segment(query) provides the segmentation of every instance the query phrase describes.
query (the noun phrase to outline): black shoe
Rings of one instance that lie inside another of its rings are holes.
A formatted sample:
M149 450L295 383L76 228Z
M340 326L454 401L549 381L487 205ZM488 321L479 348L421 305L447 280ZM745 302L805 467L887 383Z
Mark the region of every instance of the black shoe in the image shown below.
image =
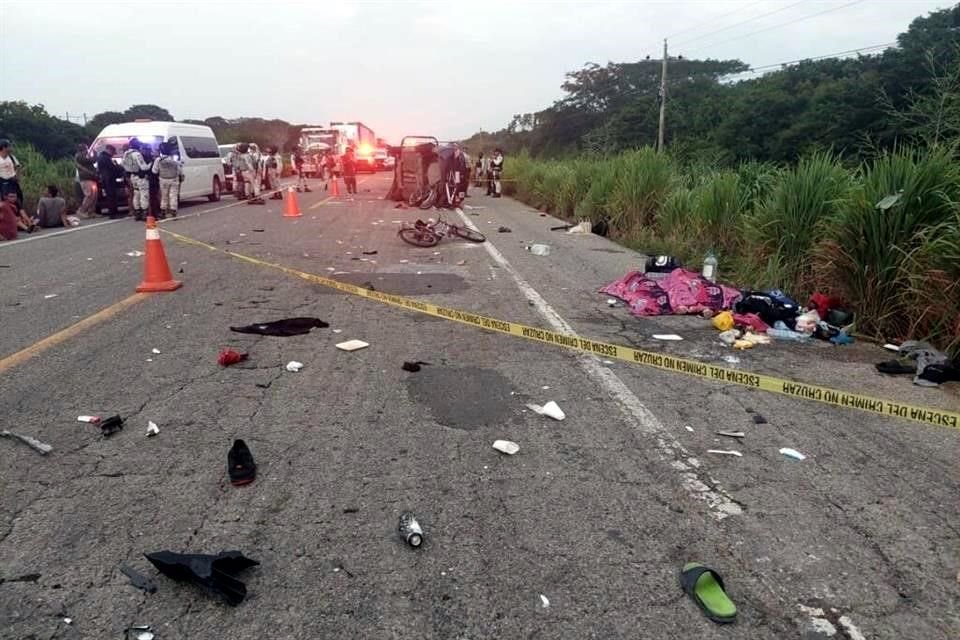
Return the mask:
M228 453L228 473L231 483L235 486L240 486L252 483L256 476L256 465L249 449L242 439L237 439Z
M312 192L312 190L310 188L306 187L304 188L304 192Z

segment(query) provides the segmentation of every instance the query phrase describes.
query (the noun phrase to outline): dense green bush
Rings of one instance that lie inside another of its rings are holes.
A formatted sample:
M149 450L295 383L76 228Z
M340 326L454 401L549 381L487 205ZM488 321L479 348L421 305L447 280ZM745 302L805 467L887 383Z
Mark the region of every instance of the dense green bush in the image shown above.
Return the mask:
M708 250L719 256L721 277L743 287L781 287L803 301L816 290L842 295L857 313L857 331L876 338L930 337L946 347L960 348L960 166L956 148L941 147L928 150L901 150L884 154L850 169L834 153L814 152L802 157L796 166L783 168L767 163L745 163L730 171L701 163L680 163L646 148L613 156L541 161L522 153L506 163L506 191L523 201L571 221L580 218L609 221L611 236L626 245L652 254L669 253L697 266ZM881 209L876 205L889 196L893 204Z

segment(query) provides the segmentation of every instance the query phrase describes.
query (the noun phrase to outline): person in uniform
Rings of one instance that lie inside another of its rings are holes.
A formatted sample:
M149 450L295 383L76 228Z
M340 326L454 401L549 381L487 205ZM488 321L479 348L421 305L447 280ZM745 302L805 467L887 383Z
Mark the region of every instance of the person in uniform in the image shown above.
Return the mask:
M495 149L493 157L490 162L490 181L488 184L488 190L487 195L497 198L502 196L501 174L503 169L504 159L502 151L499 149Z
M245 185L245 195L250 205L257 204L266 204L264 200L260 198L260 186L258 174L258 165L257 154L253 153L248 144L241 143L240 148L242 163L242 173Z
M159 148L160 154L153 164L152 173L156 175L159 182L160 204L160 218L173 217L177 215L180 185L184 177L182 164L174 154L175 146L169 143L162 143Z
M282 194L280 193L279 170L281 160L276 147L268 147L266 150L267 153L262 156L263 174L264 172L266 189L273 191L270 199L282 199Z
M134 213L136 220L141 221L145 219L145 214L150 205L149 198L149 185L147 174L150 168L140 151L142 143L134 137L129 143L128 148L124 153L121 164L126 174L132 194L130 205Z
M229 161L232 168L234 180L233 179L234 195L236 199L241 200L245 198L245 188L243 180L243 161L242 154L240 150L240 144L236 144L229 155Z
M290 157L291 164L297 177L297 192L310 192L304 172L304 166L305 160L301 146L295 146Z

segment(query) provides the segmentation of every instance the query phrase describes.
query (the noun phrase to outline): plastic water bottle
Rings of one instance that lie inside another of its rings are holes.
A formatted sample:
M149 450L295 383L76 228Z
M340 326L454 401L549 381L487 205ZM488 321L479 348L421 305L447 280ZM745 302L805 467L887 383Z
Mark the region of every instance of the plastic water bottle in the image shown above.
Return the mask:
M718 262L713 252L709 251L704 260L701 274L703 278L715 283Z
M773 328L769 328L766 333L769 336L776 339L799 342L805 342L810 340L810 334L790 330L783 321L777 321Z

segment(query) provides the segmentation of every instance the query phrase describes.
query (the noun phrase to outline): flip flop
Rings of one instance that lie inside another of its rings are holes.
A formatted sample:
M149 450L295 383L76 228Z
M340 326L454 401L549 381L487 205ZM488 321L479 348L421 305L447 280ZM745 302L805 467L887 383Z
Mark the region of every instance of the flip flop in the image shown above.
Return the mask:
M725 593L723 579L716 571L700 563L692 562L685 565L680 574L680 582L684 592L691 597L710 620L717 623L731 623L736 620L737 610L734 604Z

